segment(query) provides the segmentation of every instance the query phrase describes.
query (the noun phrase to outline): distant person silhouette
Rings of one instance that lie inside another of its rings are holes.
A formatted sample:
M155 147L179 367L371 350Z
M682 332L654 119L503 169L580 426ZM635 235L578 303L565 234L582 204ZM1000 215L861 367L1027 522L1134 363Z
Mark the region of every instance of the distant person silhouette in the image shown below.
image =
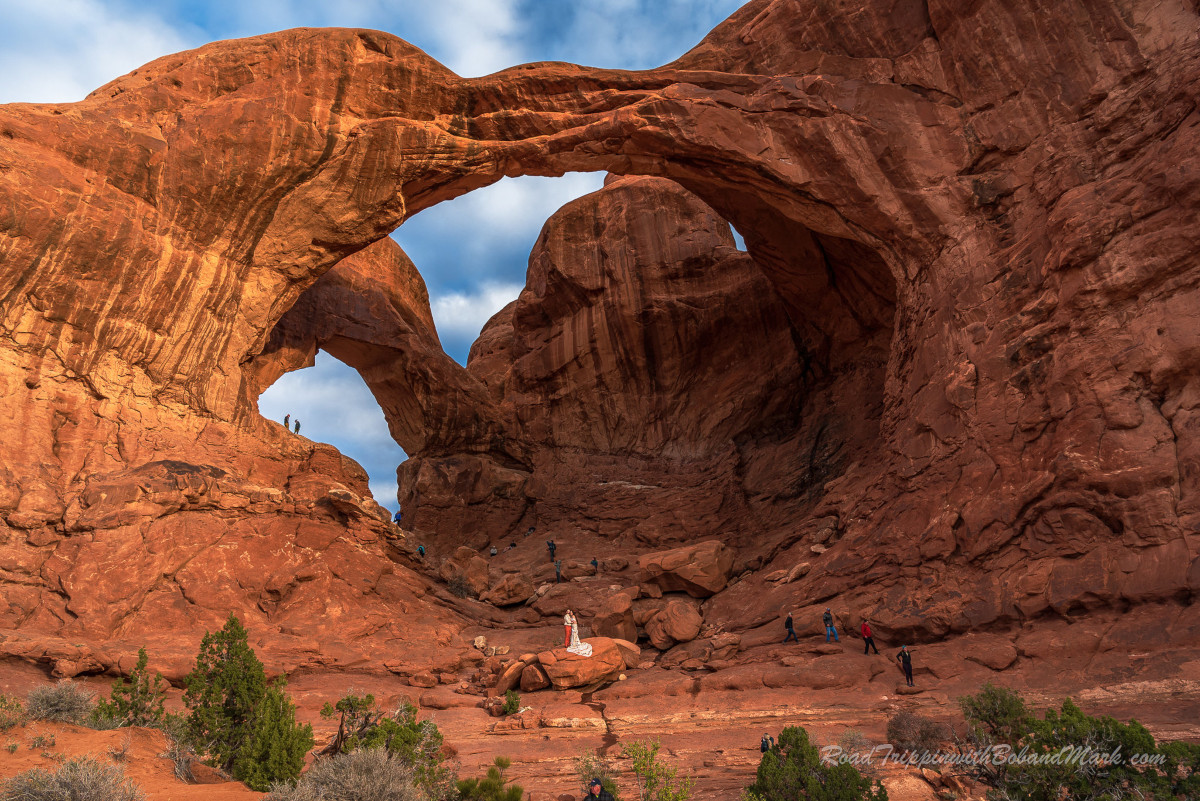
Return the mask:
M911 687L914 686L912 669L911 652L907 647L907 645L903 645L896 658L901 665L905 674L907 686Z
M561 577L562 561L557 559L554 563L556 578L556 583L561 583Z
M594 556L590 564L593 566L595 574L599 575L599 564L596 558Z
M549 553L550 558L552 561L555 559L556 545L553 540L548 540L546 543Z
M784 623L787 634L784 641L785 645L790 640L796 640L798 643L798 637L794 629L794 623L792 614L790 610Z
M400 525L402 517L402 511L399 507L394 516L393 521L396 525Z
M285 429L290 429L290 413L285 415L284 422L283 420Z
M297 418L294 423L294 433L298 434L300 430L301 426L300 422Z

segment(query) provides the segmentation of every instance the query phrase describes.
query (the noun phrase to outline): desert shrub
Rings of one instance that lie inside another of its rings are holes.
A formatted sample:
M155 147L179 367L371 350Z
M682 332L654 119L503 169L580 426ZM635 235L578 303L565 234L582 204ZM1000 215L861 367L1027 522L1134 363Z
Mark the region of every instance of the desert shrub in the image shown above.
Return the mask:
M968 731L981 741L991 743L1015 743L1027 732L1032 719L1023 699L1017 692L987 682L979 693L959 698L959 706L968 725Z
M318 758L296 784L276 784L264 801L423 801L422 792L415 786L410 768L401 760L382 749L363 749L347 754Z
M579 755L573 760L575 771L579 781L581 789L585 796L589 791L590 783L593 778L599 778L603 787L612 794L616 801L621 801L616 780L618 773L615 763L595 750L590 750Z
M877 745L857 729L846 729L839 738L837 745L841 750L842 754L848 757L854 755L869 755ZM868 758L854 764L861 774L873 778L878 775L878 768L875 762Z
M458 597L466 599L473 599L477 596L470 586L465 576L459 574L451 577L447 582L447 590Z
M1027 799L1031 801L1075 801L1084 799L1135 798L1157 799L1200 798L1200 745L1177 742L1157 744L1151 734L1135 720L1125 724L1112 718L1088 716L1068 698L1058 711L1049 708L1041 720L1027 711L1022 698L1014 692L986 685L979 694L959 699L968 727L969 747L974 748L991 745L1007 747L1026 755L1029 759L997 766L987 763L971 767L973 777L995 788L992 796L1002 799ZM1131 761L1135 755L1144 758L1144 764Z
M817 748L810 743L806 730L801 727L788 727L781 732L776 746L762 756L755 781L742 796L745 801L877 801L887 801L887 793L881 784L863 775L850 763L823 764Z
M255 790L266 792L274 783L296 779L304 765L304 757L314 744L311 724L297 725L295 718L295 706L283 692L284 683L280 681L270 686L255 710L255 722L246 746L239 751L233 766L233 776Z
M145 795L124 777L122 768L103 764L87 756L65 761L53 773L39 768L16 775L5 782L0 793L0 801L142 801Z
M453 794L455 778L453 771L445 766L442 752L443 738L436 725L430 720L419 721L417 707L407 703L388 716L378 707L372 694L358 696L352 691L333 705L327 703L321 711L322 718L339 718L338 732L322 754L347 754L360 750L384 750L396 757L411 771L413 783L432 798L440 798Z
M456 782L460 801L523 801L524 791L521 785L509 784L504 774L511 765L511 760L503 756L496 756L493 765L489 767L484 778L480 779L469 778Z
M900 711L888 721L886 733L888 740L897 750L919 753L935 751L949 739L951 733L946 725L909 711Z
M0 694L0 731L7 731L11 728L25 724L28 717L23 705L18 699Z
M503 711L505 715L510 715L518 713L521 707L521 696L511 689L506 691L505 698L505 702L503 706Z
M186 740L212 765L228 772L257 789L266 790L272 783L294 779L302 768L304 755L312 746L311 726L296 725L294 707L283 693L283 681L268 687L263 667L248 643L247 632L232 613L220 632L204 634L195 667L185 680L184 702L190 711L186 727Z
M165 713L166 684L161 675L156 673L152 680L147 671L148 657L144 647L139 649L137 663L127 679L123 677L117 679L112 686L109 700L100 700L92 715L92 720L98 724L93 728L113 728L121 726L159 726L164 719ZM115 722L116 726L106 725L106 721Z
M622 751L622 756L631 760L630 768L635 780L639 801L688 801L695 781L689 776L680 776L678 768L666 765L658 760L658 753L661 747L659 741L636 741L625 746Z
M176 778L185 783L191 783L195 778L192 771L192 762L198 756L187 735L186 722L182 717L174 715L168 715L163 727L168 739L168 745L166 750L158 755L172 762Z
M28 716L33 719L64 723L81 724L89 717L93 708L93 695L69 680L65 680L53 685L48 685L36 688L27 695L26 708Z

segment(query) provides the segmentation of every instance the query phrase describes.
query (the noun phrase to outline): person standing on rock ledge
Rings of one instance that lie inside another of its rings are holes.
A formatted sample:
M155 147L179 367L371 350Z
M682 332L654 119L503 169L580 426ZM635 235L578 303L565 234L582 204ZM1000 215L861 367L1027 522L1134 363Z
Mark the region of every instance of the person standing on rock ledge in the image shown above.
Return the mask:
M599 575L599 564L597 559L594 556L590 563L594 570L594 575Z
M548 540L546 543L551 561L554 561L555 557L556 545L553 540Z
M911 652L907 647L907 645L903 645L896 658L900 663L905 673L907 686L911 687L914 686L912 669Z
M798 643L798 637L794 630L794 622L792 613L789 611L784 624L787 632L784 642L785 644L791 640L796 640Z
M828 644L831 634L835 642L840 642L834 623L834 619L831 613L831 609L827 608L823 615L823 621L826 632L826 641Z
M301 427L300 421L297 419L294 423L294 433L298 435Z
M557 559L554 563L555 573L556 579L556 583L561 583L561 577L562 561Z
M861 632L865 643L864 654L868 654L869 650L874 649L875 653L879 653L874 643L872 635L872 631L869 625L869 621L864 619L861 626Z
M290 429L290 413L286 414L285 413L284 424L285 429Z

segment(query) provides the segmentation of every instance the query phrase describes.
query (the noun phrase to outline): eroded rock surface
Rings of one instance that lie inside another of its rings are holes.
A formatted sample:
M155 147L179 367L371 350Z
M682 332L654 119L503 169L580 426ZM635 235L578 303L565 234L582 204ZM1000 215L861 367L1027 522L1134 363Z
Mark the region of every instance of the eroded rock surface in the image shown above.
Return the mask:
M752 0L692 51L664 68L633 73L540 63L465 81L398 39L372 31L299 29L160 58L75 104L0 106L0 398L0 556L2 653L65 674L114 670L142 642L178 677L203 630L241 613L273 669L388 669L407 678L458 675L469 622L514 623L515 615L446 594L373 501L358 465L256 416L253 399L270 380L325 347L361 369L412 458L401 471L409 525L443 547L507 542L531 526L560 530L577 569L614 542L624 558L719 538L735 556L697 616L743 633L774 625L784 608L811 622L830 604L844 625L869 615L880 638L932 642L967 632L1004 635L1010 644L981 642L967 675L989 676L1014 658L1045 661L1072 675L1116 675L1133 652L1162 651L1152 670L1194 674L1196 633L1189 606L1200 587L1200 384L1196 87L1200 73L1195 6L1134 0L1064 0L1051 4L893 0L840 5L794 0ZM418 277L385 236L413 212L505 176L584 169L624 176L555 214L533 251L526 291L487 327L466 370L440 356ZM698 683L719 692L795 686L794 671L746 664L717 670ZM825 689L876 677L829 653L803 680ZM685 599L637 599L635 627ZM553 616L567 597L545 593L520 615ZM1171 646L1145 638L1147 620L1167 621ZM463 556L481 592L493 577ZM545 562L522 554L531 576L545 578ZM748 252L737 251L724 221L742 232Z

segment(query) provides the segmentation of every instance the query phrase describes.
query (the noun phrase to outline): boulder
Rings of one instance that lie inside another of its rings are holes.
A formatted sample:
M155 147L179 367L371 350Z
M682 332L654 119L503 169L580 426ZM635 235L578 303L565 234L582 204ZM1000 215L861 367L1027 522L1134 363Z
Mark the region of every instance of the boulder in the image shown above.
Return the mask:
M646 632L653 645L661 650L666 650L676 643L689 642L698 636L703 621L699 613L689 604L673 600L645 623Z
M529 664L524 666L520 676L520 688L522 692L532 692L552 686L550 680L544 668L537 664Z
M595 637L584 640L592 646L593 654L588 658L569 652L564 648L558 648L538 654L538 660L554 688L561 690L615 680L625 666L622 652L611 638Z
M523 662L518 660L506 665L500 674L495 685L497 692L502 695L508 691L514 688L519 684L523 670L527 666Z
M421 671L416 673L409 678L409 682L411 686L429 689L438 685L438 678L428 671Z
M1017 649L1010 641L994 636L968 637L966 645L962 650L963 658L997 671L1004 670L1010 667L1017 661L1018 655Z
M683 591L696 598L707 598L725 588L733 566L733 552L720 541L712 540L696 544L640 556L637 562L643 581L657 585L664 591Z
M740 651L741 639L739 635L731 633L721 633L710 638L712 646L712 653L709 660L726 660L730 659Z
M507 606L525 602L534 595L535 590L531 580L526 575L519 573L513 573L504 576L497 584L481 596L480 600L499 606Z
M630 596L625 592L618 592L610 597L600 606L592 623L594 632L597 636L601 636L634 642L637 638L637 631L632 610L632 602Z
M621 653L627 670L636 667L640 664L641 658L641 649L636 645L634 641L614 638L613 642Z

